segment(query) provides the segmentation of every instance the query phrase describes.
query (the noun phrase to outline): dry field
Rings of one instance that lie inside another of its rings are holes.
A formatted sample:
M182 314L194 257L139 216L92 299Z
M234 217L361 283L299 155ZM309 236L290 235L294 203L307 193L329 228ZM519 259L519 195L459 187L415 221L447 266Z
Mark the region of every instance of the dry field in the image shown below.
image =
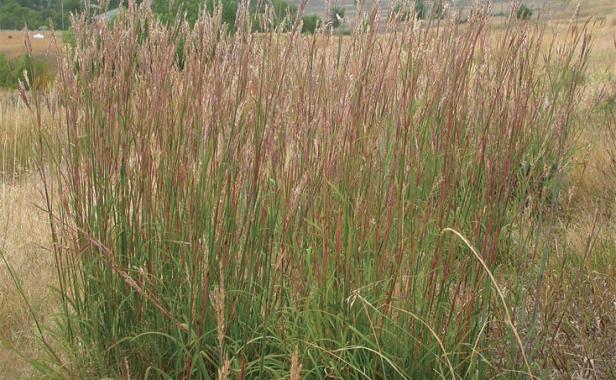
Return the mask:
M56 52L63 48L62 32L56 32L54 38L50 32L43 32L45 39L33 39L32 36L35 32L18 31L0 31L0 54L10 58L14 58L22 55L27 54L26 39L29 40L32 55L36 61L43 62L48 65L53 71L57 62L57 58Z
M52 261L49 252L49 241L44 214L37 208L41 206L40 181L34 171L35 149L34 145L35 137L32 120L23 103L18 102L14 94L3 94L0 103L0 250L4 255L5 260L0 267L0 372L3 378L26 378L31 373L30 366L12 349L17 349L27 355L33 355L37 350L38 345L33 337L34 331L29 307L16 289L7 262L17 271L24 293L27 297L34 312L44 319L53 310L50 287L53 283Z
M592 20L593 46L578 103L582 103L567 143L571 146L571 156L566 159L565 186L553 227L556 232L544 246L551 250L544 278L546 284L538 294L530 292L527 308L531 309L533 302L546 304L541 313L562 325L542 342L551 349L541 350L535 357L545 356L538 366L544 365L546 377L557 379L616 379L616 208L616 124L616 7L608 0L596 0L589 6L580 7L580 16L598 16ZM50 315L58 313L58 300L49 289L57 283L54 266L48 216L44 210L43 183L35 164L38 154L37 133L33 116L15 94L4 94L0 99L0 249L5 261L0 261L0 378L30 378L34 372L24 358L39 358L48 356L39 339L32 315L43 325L49 325ZM0 52L12 56L21 54L24 48L22 32L0 32ZM363 234L361 230L352 230L352 220L330 225L334 249L352 249L340 245L346 234ZM31 41L34 54L53 62L55 48L50 46L50 39ZM219 376L224 377L246 365L241 359L227 360L221 354ZM514 280L505 281L515 276L517 268L514 258L501 264L513 268L510 273L501 273L500 281L507 282L505 288L519 286ZM548 30L558 30L557 40L566 41L567 22L564 18L548 25ZM291 378L299 373L297 361L298 351L294 343L289 356ZM291 205L311 203L292 193L297 190L289 188L283 190ZM126 367L110 375L129 379L132 369L125 356ZM492 339L513 336L502 326L492 330ZM214 306L224 302L224 287L212 296ZM104 371L94 365L83 372L72 373L101 375ZM10 268L15 271L21 291L16 290ZM361 305L362 299L358 290L353 301ZM267 186L255 176L245 182L257 181L261 186ZM214 326L224 324L224 316L214 321ZM323 228L315 236L328 233L323 227L314 225L315 229ZM332 220L343 220L342 209ZM451 378L444 365L442 378ZM322 219L327 219L327 201L325 203ZM212 340L220 342L224 339L214 333ZM299 237L289 236L289 247ZM508 357L509 352L497 352L496 356ZM279 164L273 159L266 164L274 167ZM256 238L243 243L258 245ZM290 271L289 276L300 276L297 271ZM522 358L515 356L515 363L523 363ZM282 259L276 266L289 265ZM242 187L234 195L241 198ZM279 72L266 73L275 78ZM245 91L257 91L247 85ZM520 331L522 337L532 332ZM361 198L358 204L371 201ZM284 235L283 227L275 232ZM353 219L364 220L354 213ZM489 365L501 368L495 361ZM362 307L371 308L367 302ZM288 165L279 165L286 170Z
M25 54L27 51L25 43L26 36L28 37L32 48L33 55L38 56L50 56L50 60L55 60L55 56L56 46L62 48L62 32L55 32L55 38L53 37L51 32L42 32L45 38L43 39L35 39L31 37L35 34L35 32L17 31L0 31L0 54L4 54L10 57L13 57Z

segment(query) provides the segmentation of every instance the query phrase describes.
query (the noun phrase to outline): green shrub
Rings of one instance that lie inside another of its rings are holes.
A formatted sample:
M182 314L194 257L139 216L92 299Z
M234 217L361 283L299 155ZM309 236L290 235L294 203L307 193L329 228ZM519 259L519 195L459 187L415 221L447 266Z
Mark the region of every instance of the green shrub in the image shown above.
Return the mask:
M21 81L26 85L34 86L38 88L44 87L50 83L52 79L52 75L50 69L46 64L37 61L26 55L11 59L0 53L0 88L11 89L16 89Z
M520 20L526 20L530 19L533 15L533 10L525 4L521 4L516 11L516 18Z
M425 1L423 0L416 0L415 3L415 10L416 18L420 20L421 20L425 19L426 15L426 10Z
M74 47L75 45L75 40L74 29L70 28L67 31L63 32L62 37L64 44L70 47Z
M314 33L320 25L321 21L320 17L316 15L306 15L308 16L303 16L302 32L307 33Z
M0 54L0 88L15 88L17 85L17 81L19 73L15 71L14 65L7 59L5 55Z
M336 28L340 26L343 19L344 19L345 13L345 9L342 7L337 5L332 7L330 11L330 22L333 28Z

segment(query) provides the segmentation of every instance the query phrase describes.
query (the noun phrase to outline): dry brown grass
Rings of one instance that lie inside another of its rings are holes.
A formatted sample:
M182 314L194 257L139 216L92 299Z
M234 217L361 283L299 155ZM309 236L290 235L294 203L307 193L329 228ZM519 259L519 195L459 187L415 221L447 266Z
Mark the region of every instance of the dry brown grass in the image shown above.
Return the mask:
M0 183L0 250L6 254L6 258L19 277L25 293L35 313L44 319L51 310L51 293L48 287L53 283L51 255L46 248L49 240L44 215L37 207L40 203L39 182L38 175L28 175L27 177L12 183ZM37 343L34 336L35 332L29 309L16 289L6 266L3 261L0 267L0 373L2 378L16 378L28 376L30 372L29 365L13 352L14 348L28 356L36 354Z
M41 204L39 177L33 170L35 155L33 123L23 103L17 100L15 94L2 94L0 100L0 250L19 277L25 293L29 300L34 312L42 318L51 310L50 304L51 296L49 286L53 284L51 256L46 248L49 242L44 215L38 208ZM3 260L0 261L0 378L17 378L30 376L30 366L15 353L13 349L29 356L36 354L33 324L28 306L17 291L8 269Z
M15 179L22 173L30 170L34 167L35 151L35 145L34 147L35 135L32 120L25 107L18 97L16 93L0 95L0 178L7 179Z
M579 117L579 134L568 174L567 194L563 206L564 211L561 227L563 239L556 242L551 263L551 278L553 291L548 295L556 305L566 302L569 313L551 344L555 346L552 362L554 368L553 379L616 379L616 253L616 182L613 157L616 151L612 132L616 126L608 113L616 111L609 102L616 94L616 8L608 1L597 0L580 6L580 16L597 16L594 28L593 50L588 63L589 69L584 84L586 91L583 99L584 109ZM562 283L563 273L570 278Z
M24 31L0 31L0 54L4 54L10 57L16 57L27 53L25 42L26 32ZM61 32L55 32L56 36L55 42L52 37L52 32L44 32L45 39L33 39L32 36L35 32L28 32L30 39L33 54L38 56L41 55L55 55L55 43L61 48L63 45Z

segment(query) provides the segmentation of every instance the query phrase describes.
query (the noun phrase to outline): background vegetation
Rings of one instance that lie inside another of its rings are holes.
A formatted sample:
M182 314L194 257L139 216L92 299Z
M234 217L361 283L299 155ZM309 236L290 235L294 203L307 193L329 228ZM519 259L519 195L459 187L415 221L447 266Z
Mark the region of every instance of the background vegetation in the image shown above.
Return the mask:
M83 12L83 2L79 0L5 0L0 5L0 30L20 30L26 26L31 30L52 27L58 30L67 30L70 26L70 14ZM211 12L218 1L212 0L179 0L175 1L161 0L154 0L151 5L155 13L164 21L172 22L185 11L188 21L194 23L198 16L200 9L204 8ZM297 12L297 7L289 4L283 0L262 1L252 0L250 7L252 13L256 15L263 13L266 4L270 5L279 24L288 15L294 16ZM235 25L235 19L238 7L238 0L224 0L220 1L224 21L232 29ZM113 9L121 5L119 0L112 0L103 5L107 8L102 8L92 3L87 13L93 16L103 12L107 9ZM317 15L306 16L306 32L315 32ZM258 21L254 20L257 28Z
M4 55L0 53L0 88L11 89L17 89L20 81L22 81L26 87L34 86L42 88L49 84L53 80L53 75L50 71L50 69L45 63L34 60L29 55L25 55L14 58L8 58Z
M68 28L70 21L69 17L71 13L80 11L83 2L79 0L3 0L0 4L0 30L4 29L21 30L25 25L31 30L35 30L41 27L48 27L51 23L56 29Z

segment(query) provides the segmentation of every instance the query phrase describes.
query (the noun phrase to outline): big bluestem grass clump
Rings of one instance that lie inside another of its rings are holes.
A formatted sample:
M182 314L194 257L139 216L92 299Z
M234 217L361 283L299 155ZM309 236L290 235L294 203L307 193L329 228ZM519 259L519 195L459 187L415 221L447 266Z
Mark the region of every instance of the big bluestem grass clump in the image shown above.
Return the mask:
M560 72L583 72L589 44L585 30L572 27L566 44L545 49L547 35L542 25L512 23L507 29L491 33L488 19L477 14L464 26L450 18L427 24L413 17L384 31L376 26L378 13L370 12L349 37L333 36L326 28L311 36L301 35L301 18L290 21L292 32L273 29L253 34L247 10L240 8L233 34L222 22L220 9L202 14L191 28L186 22L159 23L148 9L133 5L110 26L75 18L75 45L62 59L54 91L57 102L49 105L53 117L42 121L42 131L52 131L45 179L61 303L58 335L67 351L39 367L80 377L113 376L144 378L310 378L481 378L496 370L531 377L535 348L543 339L536 329L537 311L525 294L542 286L541 254L533 244L549 225L558 199L559 174L567 158L567 145L579 90L575 81L561 81ZM499 284L501 269L519 276L505 287ZM530 232L529 221L540 218L546 227ZM498 348L490 345L501 332Z

